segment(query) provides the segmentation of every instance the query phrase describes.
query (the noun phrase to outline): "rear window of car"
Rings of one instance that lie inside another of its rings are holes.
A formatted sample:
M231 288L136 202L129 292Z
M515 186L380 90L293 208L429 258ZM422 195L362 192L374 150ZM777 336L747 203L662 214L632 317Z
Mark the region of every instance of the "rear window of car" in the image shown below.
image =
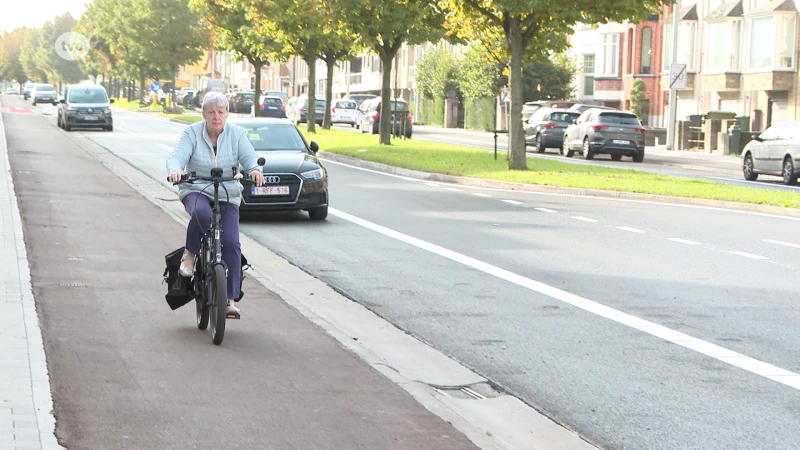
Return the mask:
M281 99L277 97L266 97L263 102L264 105L277 106L281 106L282 104L282 99Z
M48 84L43 84L45 85L40 85L36 86L36 90L39 91L54 91L54 87L53 86Z
M550 121L560 122L564 122L571 123L578 118L580 114L576 112L575 113L567 112L553 112L550 116Z
M256 151L268 151L291 150L306 151L306 146L297 128L291 124L266 124L262 125L250 124L240 124L246 131L248 137Z
M357 109L357 105L356 102L352 101L339 101L335 104L337 108L348 109Z
M242 96L245 100L254 100L255 96L255 94L253 93L243 93Z
M601 113L599 117L599 122L604 123L626 125L640 125L638 118L632 114L610 113Z
M107 103L108 101L105 91L101 89L84 89L76 88L69 91L68 101L72 103Z

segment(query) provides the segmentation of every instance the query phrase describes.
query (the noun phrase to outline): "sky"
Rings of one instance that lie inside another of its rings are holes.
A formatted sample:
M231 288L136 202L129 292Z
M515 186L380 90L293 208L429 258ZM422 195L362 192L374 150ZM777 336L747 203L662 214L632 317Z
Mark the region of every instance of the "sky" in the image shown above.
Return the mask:
M10 31L16 28L23 26L34 28L40 27L45 23L66 12L70 12L74 18L78 19L85 10L86 6L92 0L11 0L3 2L0 14L0 31Z

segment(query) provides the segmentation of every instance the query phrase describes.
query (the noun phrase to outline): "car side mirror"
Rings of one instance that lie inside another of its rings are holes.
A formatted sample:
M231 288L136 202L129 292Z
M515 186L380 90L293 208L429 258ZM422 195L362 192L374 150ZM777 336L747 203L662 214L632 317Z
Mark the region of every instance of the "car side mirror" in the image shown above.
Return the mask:
M110 103L114 103L115 101L115 99L111 98L110 101Z
M756 135L755 137L754 135L752 139L759 142L763 142L764 140L760 135Z
M310 145L310 149L313 154L316 154L319 150L319 146L315 141L311 141Z
M59 103L65 104L66 103L65 98L64 100L63 98L59 100ZM112 101L113 103L113 100Z
M573 120L572 123L573 125L577 125L578 123L578 121L577 120Z

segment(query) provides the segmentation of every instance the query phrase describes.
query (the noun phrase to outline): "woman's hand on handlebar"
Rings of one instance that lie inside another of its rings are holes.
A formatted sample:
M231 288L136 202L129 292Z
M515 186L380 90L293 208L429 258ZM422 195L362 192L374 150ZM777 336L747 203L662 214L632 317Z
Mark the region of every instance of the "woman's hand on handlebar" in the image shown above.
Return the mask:
M172 171L169 176L169 180L172 182L176 182L181 180L183 173L180 171Z
M263 173L261 170L254 170L250 172L250 179L255 186L260 186L264 185L265 181Z

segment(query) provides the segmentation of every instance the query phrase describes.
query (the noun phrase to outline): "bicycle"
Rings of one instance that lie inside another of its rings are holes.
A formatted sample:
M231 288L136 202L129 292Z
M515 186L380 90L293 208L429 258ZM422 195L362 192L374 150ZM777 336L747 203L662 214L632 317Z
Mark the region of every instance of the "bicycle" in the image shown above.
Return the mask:
M244 183L252 183L248 176L239 172L237 168L232 167L233 177L223 177L223 168L212 168L210 177L197 176L195 172L181 175L181 180L173 182L175 186L186 183L193 183L198 181L211 182L214 188L213 198L211 203L212 219L208 230L204 233L201 243L201 249L196 259L192 281L196 305L197 326L201 330L205 330L211 321L211 337L214 344L219 345L223 342L226 319L240 319L238 314L227 314L227 267L222 258L220 234L220 226L221 214L219 204L219 188L222 183L228 181L238 181ZM265 164L265 160L262 156L257 162L260 167Z

